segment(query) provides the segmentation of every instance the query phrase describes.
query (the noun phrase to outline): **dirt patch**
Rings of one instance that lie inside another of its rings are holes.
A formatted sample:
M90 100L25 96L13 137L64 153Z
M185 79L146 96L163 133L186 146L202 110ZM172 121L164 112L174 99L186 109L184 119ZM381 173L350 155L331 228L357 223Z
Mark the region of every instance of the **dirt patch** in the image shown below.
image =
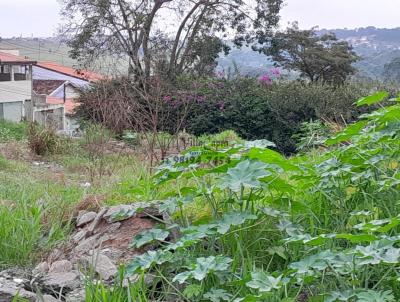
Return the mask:
M31 153L30 149L27 147L26 143L23 142L11 141L12 142L0 143L0 155L1 155L8 160L21 160L29 162L37 159L37 157Z

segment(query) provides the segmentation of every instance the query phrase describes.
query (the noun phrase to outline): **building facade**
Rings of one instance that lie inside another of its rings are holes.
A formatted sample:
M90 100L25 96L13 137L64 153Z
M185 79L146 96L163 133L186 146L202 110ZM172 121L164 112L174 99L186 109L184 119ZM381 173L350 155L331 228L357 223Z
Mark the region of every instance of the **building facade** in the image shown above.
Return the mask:
M0 119L4 119L10 121L18 122L26 118L26 113L25 108L26 102L30 102L32 98L32 78L33 66L36 62L25 58L18 55L18 51L8 50L2 50L0 53Z

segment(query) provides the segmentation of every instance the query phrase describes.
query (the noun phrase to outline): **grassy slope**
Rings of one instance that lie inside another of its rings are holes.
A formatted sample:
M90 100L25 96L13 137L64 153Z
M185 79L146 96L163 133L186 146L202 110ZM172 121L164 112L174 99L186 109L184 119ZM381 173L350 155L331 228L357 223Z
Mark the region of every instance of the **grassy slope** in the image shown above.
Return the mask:
M134 201L144 197L150 199L158 197L150 189L146 189L146 179L148 179L148 170L132 155L126 155L110 154L105 157L105 176L91 180L89 171L93 170L93 163L89 158L80 140L62 154L36 158L29 155L26 138L26 125L0 122L0 222L2 226L0 230L0 267L14 265L27 265L35 262L42 251L49 249L66 238L70 227L70 221L75 208L81 200L90 195L97 195L106 204L114 204ZM140 185L140 189L137 195L133 189ZM92 182L90 188L83 185L88 182Z

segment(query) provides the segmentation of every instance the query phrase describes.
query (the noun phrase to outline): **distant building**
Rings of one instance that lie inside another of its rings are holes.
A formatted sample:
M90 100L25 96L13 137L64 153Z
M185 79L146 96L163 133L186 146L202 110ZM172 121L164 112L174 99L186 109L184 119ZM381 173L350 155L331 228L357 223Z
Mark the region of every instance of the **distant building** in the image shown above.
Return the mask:
M90 83L103 79L103 76L97 74L92 72L76 70L72 68L64 66L51 62L39 62L33 66L33 93L35 98L41 99L45 99L46 104L54 106L61 105L64 107L64 116L62 125L58 124L58 129L70 132L74 131L79 127L73 116L74 111L79 105L76 101L79 95L80 90L84 89L89 87Z
M1 50L0 53L0 119L3 119L16 122L20 121L26 117L25 107L27 102L30 102L32 95L32 67L36 62L20 56L19 55L18 51L12 50Z
M73 116L74 111L79 105L76 101L81 90L89 87L90 83L103 79L103 76L88 71L78 70L50 62L38 62L30 60L20 56L18 50L0 50L0 119L18 122L24 119L30 121L34 121L45 127L50 126L60 131L73 132L79 127Z

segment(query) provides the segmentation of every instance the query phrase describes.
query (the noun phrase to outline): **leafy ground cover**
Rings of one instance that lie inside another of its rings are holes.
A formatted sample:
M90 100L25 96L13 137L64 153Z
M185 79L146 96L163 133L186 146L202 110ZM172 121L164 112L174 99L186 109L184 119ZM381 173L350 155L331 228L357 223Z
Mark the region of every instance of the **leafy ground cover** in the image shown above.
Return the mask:
M325 141L325 150L314 151L288 159L269 148L272 144L267 141L246 142L220 150L207 147L195 148L184 153L189 160L160 166L154 178L154 186L166 185L170 188L161 204L161 209L174 217L177 224L167 228L160 227L140 234L132 239L132 247L158 243L158 248L135 258L126 268L125 276L150 275L154 278L154 287L144 288L147 300L170 301L327 301L398 301L400 297L399 203L400 199L399 145L400 106L396 98L391 105L361 116L359 120ZM357 106L375 105L387 97L387 93L379 93L357 101ZM175 242L167 241L172 228L183 235ZM120 301L131 301L126 295ZM192 161L193 153L199 155Z
M0 220L3 226L0 230L0 266L25 265L34 262L40 252L49 248L68 237L71 214L78 203L89 194L105 195L104 202L113 204L160 199L160 210L172 217L175 224L161 224L132 238L131 248L151 246L156 248L136 257L122 269L116 283L111 287L89 278L86 284L86 300L106 302L119 301L286 301L360 301L373 302L398 301L400 297L400 249L399 245L400 169L399 157L400 107L398 99L394 99L374 112L362 115L359 120L333 135L328 131L319 132L321 126L311 127L312 134L305 142L307 152L288 158L273 150L275 145L267 140L243 141L230 132L216 137L203 137L201 146L191 148L180 155L178 160L167 160L151 175L141 161L134 156L118 157L111 154L103 158L106 164L116 163L95 186L83 185L93 173L89 173L97 164L84 148L84 142L77 143L75 151L45 157L48 162L62 166L62 173L53 173L52 168L36 167L26 160L0 158ZM357 106L375 106L388 97L386 93L380 92L357 101ZM228 138L232 140L226 145L216 147L212 139L224 140ZM130 277L130 286L123 287L125 277ZM178 240L171 240L171 233L182 235ZM315 135L316 144L310 143ZM308 149L317 144L318 149Z

